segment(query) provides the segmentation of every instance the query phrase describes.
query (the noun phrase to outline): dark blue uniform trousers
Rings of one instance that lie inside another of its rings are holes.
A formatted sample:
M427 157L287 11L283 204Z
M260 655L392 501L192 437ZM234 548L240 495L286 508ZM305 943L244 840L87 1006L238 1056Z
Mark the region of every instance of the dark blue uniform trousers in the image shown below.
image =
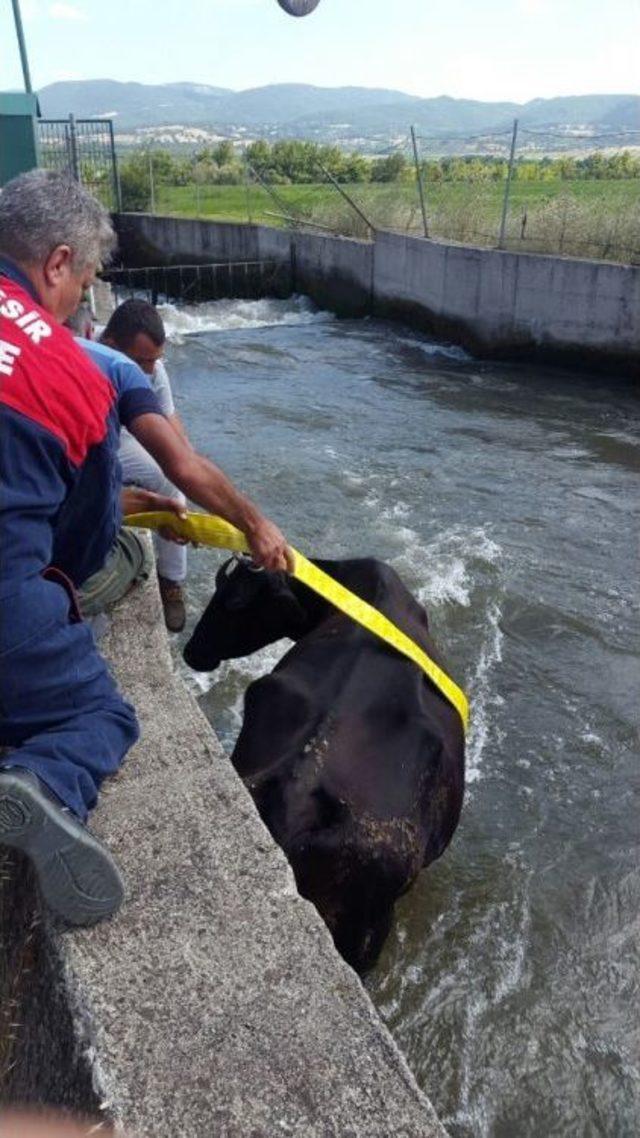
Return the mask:
M0 756L0 768L21 767L34 772L62 803L84 820L96 802L99 789L104 778L114 773L140 733L133 707L123 699L95 645L91 631L84 623L74 622L69 596L59 584L37 577L15 588L3 587L0 602L0 744L12 749Z

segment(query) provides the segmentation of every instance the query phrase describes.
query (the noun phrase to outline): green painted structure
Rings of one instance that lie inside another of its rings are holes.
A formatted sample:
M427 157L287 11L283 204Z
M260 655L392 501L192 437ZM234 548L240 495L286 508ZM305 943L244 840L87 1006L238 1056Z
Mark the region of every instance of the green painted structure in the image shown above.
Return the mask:
M37 96L31 93L15 92L0 92L0 187L18 174L31 169L39 164L37 133L37 120L39 113Z

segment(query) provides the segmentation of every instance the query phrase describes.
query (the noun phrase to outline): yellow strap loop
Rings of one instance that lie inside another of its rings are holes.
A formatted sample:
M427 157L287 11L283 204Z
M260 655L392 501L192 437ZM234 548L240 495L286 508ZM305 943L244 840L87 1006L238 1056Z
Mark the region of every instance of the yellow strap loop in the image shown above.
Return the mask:
M416 643L378 610L346 588L292 548L294 561L293 576L369 631L414 662L457 710L462 720L465 732L468 728L469 706L464 692ZM200 544L242 553L250 552L245 535L224 519L213 515L190 513L184 519L173 513L161 511L129 515L124 519L126 525L156 530L166 526L183 538Z

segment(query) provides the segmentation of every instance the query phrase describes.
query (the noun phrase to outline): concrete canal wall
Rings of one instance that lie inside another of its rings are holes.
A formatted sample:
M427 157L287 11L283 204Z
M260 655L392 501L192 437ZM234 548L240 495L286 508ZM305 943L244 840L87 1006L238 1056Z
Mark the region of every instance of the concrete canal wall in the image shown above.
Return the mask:
M156 586L150 582L116 606L104 648L123 688L138 710L143 734L118 776L106 785L91 826L113 848L127 880L128 901L116 918L89 930L59 931L43 915L25 862L6 853L0 857L0 1105L49 1103L113 1123L135 1138L446 1138L444 1131L357 978L336 953L328 931L312 906L298 896L289 866L271 838L201 711L172 667Z
M640 358L640 267L455 245L382 231L370 242L249 225L127 214L117 219L125 265L249 261L281 262L291 291L307 293L320 305L346 316L375 315L401 319L436 335L454 340L480 356L521 357L637 375Z

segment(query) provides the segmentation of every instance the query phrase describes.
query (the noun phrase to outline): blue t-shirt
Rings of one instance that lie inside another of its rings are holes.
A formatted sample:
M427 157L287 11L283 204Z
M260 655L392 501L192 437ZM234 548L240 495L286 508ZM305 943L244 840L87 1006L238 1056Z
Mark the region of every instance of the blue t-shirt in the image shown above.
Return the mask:
M104 440L89 453L72 491L61 510L55 528L52 564L64 571L78 587L102 567L114 542L122 520L120 504L121 470L118 457L120 425L129 427L137 416L147 413L163 414L146 374L124 354L100 343L77 338L77 343L108 380L115 395L107 421ZM85 522L91 517L90 529Z

